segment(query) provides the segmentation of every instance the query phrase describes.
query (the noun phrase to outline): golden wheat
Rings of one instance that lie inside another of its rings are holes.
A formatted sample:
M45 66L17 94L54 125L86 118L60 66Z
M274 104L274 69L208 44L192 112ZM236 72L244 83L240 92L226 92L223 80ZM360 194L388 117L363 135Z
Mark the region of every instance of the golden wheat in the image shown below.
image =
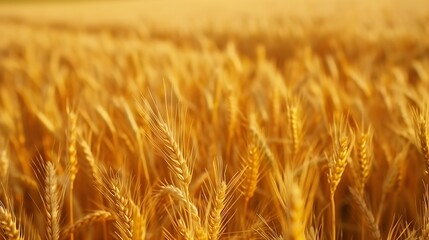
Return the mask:
M360 134L356 142L356 146L358 158L358 164L357 185L357 192L362 196L364 192L365 184L367 183L370 172L372 165L372 157L371 153L372 149L371 146L372 140L372 136L371 129L368 129L368 131Z
M72 225L62 231L62 238L66 238L71 235L71 232L77 232L86 227L97 222L109 220L112 220L113 218L112 214L109 212L101 210L100 210L93 212L78 220Z
M360 194L360 193L352 189L351 188L351 193L362 214L365 218L364 218L369 226L371 233L372 239L382 240L381 235L373 214L368 207L365 201Z
M134 232L134 222L133 217L134 213L131 207L130 199L125 195L121 189L120 179L114 176L109 183L108 192L109 190L109 195L115 214L116 219L115 224L119 232L116 232L117 236L121 239L133 240Z
M55 165L51 162L46 162L46 175L44 181L45 192L44 196L44 200L46 219L47 226L46 231L46 239L53 240L58 240L60 236L60 223L61 205L61 201L60 190L58 184L58 182Z
M16 220L15 220L10 212L2 206L0 206L0 227L2 231L2 236L9 240L23 240L23 239L17 225Z
M225 200L226 196L227 186L225 182L221 182L217 189L214 202L210 213L209 222L208 232L210 240L218 240L222 231L222 211L224 210L225 206Z
M293 1L207 1L186 0L167 4L147 1L72 3L0 3L0 203L0 231L4 239L107 239L359 239L427 239L429 235L427 176L429 165L428 114L429 78L428 3L423 0L395 1L351 1L335 0L323 4L313 0Z

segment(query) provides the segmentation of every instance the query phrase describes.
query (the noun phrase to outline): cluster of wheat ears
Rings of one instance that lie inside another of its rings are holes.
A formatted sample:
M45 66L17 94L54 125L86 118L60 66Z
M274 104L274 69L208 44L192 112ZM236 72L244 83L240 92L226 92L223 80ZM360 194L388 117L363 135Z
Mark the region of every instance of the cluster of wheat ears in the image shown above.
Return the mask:
M127 239L429 239L429 194L427 185L429 168L429 115L426 105L429 101L429 30L421 25L420 32L390 26L371 32L366 25L361 29L332 28L318 23L296 23L289 25L279 22L264 26L254 25L222 32L217 27L196 33L141 29L122 26L77 27L62 25L39 24L3 19L0 28L0 230L3 239Z

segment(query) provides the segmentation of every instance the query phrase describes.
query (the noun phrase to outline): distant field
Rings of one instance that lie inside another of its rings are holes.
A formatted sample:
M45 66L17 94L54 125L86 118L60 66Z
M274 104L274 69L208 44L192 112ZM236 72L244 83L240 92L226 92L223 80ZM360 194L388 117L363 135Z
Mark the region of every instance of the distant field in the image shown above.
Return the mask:
M318 1L243 0L235 1L185 0L181 1L154 0L150 1L0 1L0 214L0 236L4 239L125 239L296 239L429 239L429 54L429 2L421 0L348 1L344 0Z
M303 21L310 21L314 19L330 19L340 21L371 24L376 26L382 23L389 22L396 25L413 25L415 19L428 18L427 1L417 0L403 1L399 0L363 1L353 0L349 1L343 0L332 0L323 4L316 0L292 1L268 0L232 1L222 0L218 1L204 0L200 1L194 0L177 1L159 0L149 0L143 1L137 0L135 1L64 1L28 2L19 4L7 2L1 4L0 13L3 16L26 19L36 22L53 21L57 22L78 24L85 23L94 23L124 21L128 23L136 21L139 23L143 20L159 23L192 26L202 24L219 24L228 29L226 22L233 25L243 21L256 20L289 19L297 18Z

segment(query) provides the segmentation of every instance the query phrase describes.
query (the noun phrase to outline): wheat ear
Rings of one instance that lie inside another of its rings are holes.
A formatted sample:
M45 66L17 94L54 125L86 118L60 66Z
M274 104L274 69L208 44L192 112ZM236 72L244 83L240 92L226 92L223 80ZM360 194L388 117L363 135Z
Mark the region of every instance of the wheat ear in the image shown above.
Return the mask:
M194 221L198 224L201 222L197 207L195 205L182 190L172 185L165 185L161 187L161 191L159 192L159 196L165 195L166 194L172 197L185 205L188 212L191 216Z
M337 239L336 238L336 224L335 220L336 216L335 209L335 197L334 199L336 189L341 179L343 173L347 164L348 158L349 158L352 146L352 142L345 132L345 124L344 119L340 119L340 122L334 122L334 129L333 129L335 145L334 153L329 161L329 165L328 180L330 187L330 193L332 221L332 232L333 240Z
M231 147L233 146L232 141L235 133L237 122L239 110L238 103L238 99L237 97L232 91L228 99L228 108L229 112L228 132L227 149L228 159L231 153Z
M6 149L2 149L0 153L0 179L3 184L4 184L7 178L9 166L9 162L10 163L7 155L7 151Z
M212 208L210 212L209 223L209 240L217 240L219 237L221 231L222 219L222 212L225 206L225 202L227 186L225 182L223 181L222 181L217 188Z
M83 137L79 138L79 144L84 154L84 159L88 165L92 180L98 189L101 190L103 185L102 177L93 154L91 148L89 144Z
M44 202L46 214L47 227L46 232L46 239L51 240L59 240L60 225L59 227L60 215L60 204L61 200L60 191L58 187L58 181L54 164L50 162L46 162L46 174L44 182L45 186Z
M159 138L164 146L162 153L166 161L174 175L179 183L181 190L182 188L185 193L187 197L189 194L189 185L192 178L192 174L188 166L188 162L183 152L170 127L163 121L159 115L155 114L149 104L146 101L146 107L153 119L149 123L150 128L155 135Z
M376 223L379 224L383 210L384 210L384 204L388 193L400 187L402 184L404 176L403 176L405 169L404 167L405 163L405 159L407 155L409 147L409 144L403 148L401 152L398 153L393 161L390 165L386 176L383 182L382 189L382 194L376 217Z
M273 131L277 134L279 131L280 125L280 121L282 114L281 115L282 98L280 92L277 88L274 88L272 94L272 104L271 108L273 121L273 126L274 130Z
M283 230L283 236L288 239L299 240L305 239L305 234L306 216L305 210L306 202L303 197L302 188L294 179L294 172L290 169L288 167L282 175L279 171L270 176L270 180L273 188L273 192L276 200L275 204L281 214L280 219L280 223ZM309 176L305 173L304 174L305 176ZM309 207L311 208L310 203Z
M63 230L61 235L63 240L64 239L68 237L66 236L70 236L71 232L76 233L86 227L97 222L103 221L114 220L113 216L110 212L102 210L99 210L89 214L78 220L72 225L67 228Z
M425 173L429 175L429 153L427 123L427 118L425 113L415 113L416 126L416 130L420 146L420 149L423 155L425 162L426 168Z
M82 137L80 137L78 141L79 144L84 154L84 159L89 167L90 176L92 181L97 189L99 190L98 195L99 201L103 203L105 202L105 200L102 195L101 191L103 188L103 182L99 167L97 165L96 159L94 156L89 143ZM105 238L107 235L107 229L106 224L107 223L103 222L103 233Z
M193 234L186 226L186 224L184 220L183 219L179 219L177 222L177 230L182 237L186 240L193 240L194 238Z
M13 216L12 213L7 210L4 206L0 206L0 228L3 232L3 236L8 240L23 240L23 236L22 238L19 228L17 226L16 220Z
M289 193L289 199L290 209L289 213L290 231L290 239L295 240L306 240L305 234L304 215L304 199L303 201L301 190L297 183L296 184L291 177L291 183Z
M292 148L292 156L296 156L300 144L301 130L301 129L299 121L299 110L298 105L293 105L292 103L288 105L287 114L288 114L288 118L291 134L292 142L291 140Z
M133 218L133 211L130 206L130 201L128 197L122 193L120 186L119 178L113 178L109 184L109 188L110 198L113 204L116 215L116 226L121 233L116 233L119 235L124 235L125 239L120 237L120 239L132 240L133 238L134 223Z
M138 151L142 159L142 163L144 176L147 182L150 182L150 175L148 167L148 161L146 161L145 156L143 152L143 146L142 139L139 126L137 123L133 113L128 102L123 98L121 98L122 105L124 106L124 110L126 114L129 123L135 135L135 137L137 141ZM140 163L138 166L139 170L140 168Z
M244 198L244 209L247 209L248 202L253 196L256 189L260 172L259 171L260 166L261 162L261 155L259 146L256 139L256 136L252 136L251 141L248 146L248 155L242 159L242 166L244 171L241 182L240 189Z
M136 205L133 205L134 217L134 235L135 239L146 239L146 228L147 220L145 215L143 215L137 207Z
M372 163L372 156L370 155L372 138L371 130L366 131L368 132L362 133L360 135L356 143L356 147L357 151L359 167L357 183L357 192L361 195L363 195L365 185L368 179Z
M313 226L310 226L307 230L305 236L306 234L306 240L315 240L319 239L318 235L319 233L317 229Z
M357 192L361 196L365 195L364 194L365 185L368 179L372 162L371 148L372 138L372 132L370 127L366 132L359 129L357 130L359 131L355 147L357 152L357 157L358 165L355 177L356 184L355 188ZM365 229L362 221L361 226L361 235L363 240Z
M68 115L69 132L68 133L68 155L70 167L69 172L70 170L70 179L69 202L69 221L70 225L74 225L73 212L73 195L74 181L76 177L77 171L78 173L77 151L76 147L77 137L77 116L75 113L69 112ZM73 232L71 232L70 235L70 239L72 240L74 239Z
M18 182L24 186L22 187L25 187L35 191L38 191L39 189L39 187L36 181L31 178L31 177L24 175L20 173L14 173L11 177L12 180Z
M330 189L331 195L335 195L334 194L339 183L341 179L343 173L347 164L347 161L350 154L351 148L351 142L348 136L343 136L339 142L337 148L337 150L332 158L329 162L329 167L328 180L330 185Z
M354 190L355 189L350 189L350 191L356 203L364 217L371 231L372 237L372 239L381 240L381 236L380 231L372 213L369 209L366 203L361 194Z
M273 169L279 169L278 162L273 152L270 148L264 135L258 123L257 118L255 114L251 114L249 118L249 126L252 133L256 138L258 140L258 144L265 155L268 159Z

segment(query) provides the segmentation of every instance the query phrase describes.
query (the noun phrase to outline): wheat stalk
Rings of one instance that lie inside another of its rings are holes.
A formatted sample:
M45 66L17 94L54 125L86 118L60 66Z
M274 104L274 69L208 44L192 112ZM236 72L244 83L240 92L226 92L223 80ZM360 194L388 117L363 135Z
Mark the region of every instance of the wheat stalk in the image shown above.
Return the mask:
M103 183L101 174L97 165L97 163L90 146L88 142L82 137L80 138L79 139L79 144L82 149L83 152L85 157L84 158L89 166L89 170L91 174L91 178L92 180L95 184L98 189L102 189Z
M147 222L146 215L143 215L140 211L139 207L135 204L133 202L132 207L133 211L134 211L133 215L134 217L133 222L134 220L134 233L135 239L146 239L146 226Z
M114 219L113 215L110 212L102 210L99 210L89 214L78 220L72 225L64 229L61 233L62 239L64 239L71 235L71 232L76 233L80 231L84 228L97 222L103 221L103 222L107 221L112 220Z
M272 164L273 169L278 169L278 163L276 159L274 154L270 148L263 133L262 132L258 123L256 115L252 114L251 114L249 118L249 127L252 133L256 138L258 141L258 143L266 156L270 162L271 166Z
M200 224L201 222L197 207L195 205L184 192L180 189L172 185L165 185L161 187L161 191L159 193L160 196L167 194L175 199L179 201L185 205L188 212L191 216L195 223Z
M351 194L360 210L362 214L365 218L367 223L370 228L372 236L372 239L381 240L381 234L372 212L368 208L366 203L360 194L356 190L352 189L350 189Z
M150 115L154 118L149 123L151 129L156 136L161 142L165 148L162 151L163 155L166 159L167 163L174 174L180 185L180 186L188 197L189 193L189 185L191 181L192 174L188 166L188 162L178 142L177 142L171 129L160 117L155 114L149 104L146 101L145 103Z
M239 110L238 105L238 99L235 93L231 93L229 96L228 101L229 119L228 128L227 153L231 155L231 147L233 146L232 141L235 134L238 117Z
M84 159L89 167L90 176L95 186L99 191L98 197L101 202L104 203L105 201L102 194L101 190L103 189L103 183L102 176L101 174L95 158L93 154L90 146L88 142L82 137L80 137L78 142L84 154ZM104 237L106 237L107 232L106 228L106 224L107 223L103 222L103 227Z
M334 153L328 163L329 163L328 181L330 186L330 192L332 220L332 239L335 240L336 238L336 223L335 219L336 215L335 210L335 201L334 197L335 195L335 191L341 179L343 173L347 164L348 159L352 148L352 142L349 137L345 133L345 126L344 119L340 119L340 122L334 122L334 130L333 128L334 136L334 140L336 144L334 149Z
M126 112L127 119L134 133L137 143L140 156L142 159L142 161L144 176L147 182L150 182L150 175L148 167L148 161L146 161L143 151L142 146L143 148L142 138L140 130L141 129L137 123L133 113L130 107L129 103L122 98L121 101L124 108L125 114Z
M386 176L383 182L382 189L382 194L376 217L376 223L379 224L383 210L384 210L384 205L387 195L392 191L399 188L402 185L403 179L404 163L406 157L408 153L409 145L406 145L397 155L393 161L390 165Z
M112 119L111 118L109 114L106 110L105 108L100 105L97 105L95 108L97 112L105 122L107 125L109 129L112 133L116 133L116 129Z
M304 200L302 196L300 187L291 179L290 186L289 195L290 193L289 200L290 205L289 210L289 214L290 218L289 222L290 226L290 230L289 239L298 240L306 240L305 232L304 213Z

